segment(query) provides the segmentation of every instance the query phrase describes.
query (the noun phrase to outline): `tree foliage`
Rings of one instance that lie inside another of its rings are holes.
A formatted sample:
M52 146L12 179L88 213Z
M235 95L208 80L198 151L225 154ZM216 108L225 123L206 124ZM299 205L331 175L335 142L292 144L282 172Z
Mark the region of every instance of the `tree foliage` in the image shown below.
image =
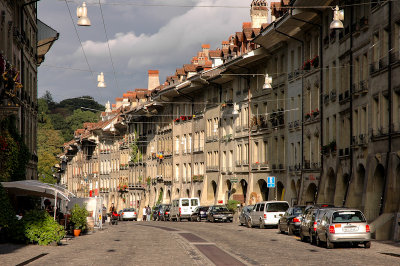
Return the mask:
M81 107L89 108L97 110L101 110L105 108L96 102L92 97L88 96L63 100L59 103L55 102L50 92L47 91L42 97L38 99L38 134L37 138L38 148L38 168L39 180L48 183L54 183L57 181L53 176L55 172L53 166L58 163L58 159L56 156L62 152L61 148L64 142L71 140L74 136L74 131L79 128L81 128L83 123L88 122L97 122L99 119L99 112L93 111L82 110Z

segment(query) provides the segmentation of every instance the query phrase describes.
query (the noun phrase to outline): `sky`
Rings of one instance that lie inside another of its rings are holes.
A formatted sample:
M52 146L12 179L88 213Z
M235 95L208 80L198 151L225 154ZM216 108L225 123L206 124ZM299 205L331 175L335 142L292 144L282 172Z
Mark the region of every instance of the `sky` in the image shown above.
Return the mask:
M121 97L124 92L138 88L147 88L147 70L160 70L160 83L165 81L166 76L174 74L176 69L190 62L191 58L201 49L201 44L210 44L212 49L220 48L222 40L227 40L230 35L241 30L242 23L250 20L250 8L251 0L101 0L101 9L98 0L87 0L88 10L88 16L91 21L92 27L82 27L76 26L77 34L74 27L77 21L76 8L83 3L79 0L41 0L38 4L38 18L45 23L60 33L60 37L46 55L45 60L39 68L38 77L38 96L42 96L46 91L50 91L55 101L86 95L94 97L99 103L104 104L108 101L114 102L116 97ZM97 88L97 76L100 72L104 72L107 88ZM163 6L143 6L145 5L165 5ZM72 17L72 21L68 8L69 7ZM228 8L228 6L241 8ZM108 44L105 32L107 32ZM104 23L101 14L102 10Z

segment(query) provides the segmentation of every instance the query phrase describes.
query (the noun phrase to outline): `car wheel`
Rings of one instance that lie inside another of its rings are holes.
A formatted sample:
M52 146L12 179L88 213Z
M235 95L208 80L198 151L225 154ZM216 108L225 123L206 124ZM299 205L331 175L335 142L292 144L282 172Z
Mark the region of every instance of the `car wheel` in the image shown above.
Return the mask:
M294 235L294 231L292 227L292 226L289 225L288 228L288 234L289 236Z
M300 238L302 242L306 242L306 240L307 240L302 231L301 230L299 236L300 234Z
M368 241L364 243L364 247L367 249L369 249L371 246L371 241Z
M248 228L252 228L252 224L250 219L248 220L247 221L247 226Z
M329 239L327 235L326 238L326 245L327 249L333 249L334 247L334 243L332 243Z
M309 239L310 244L315 244L315 238L311 232L309 232L309 236L310 234Z
M211 219L212 224L213 223L215 223L215 218L213 216Z
M202 219L198 216L196 220L198 222L202 221L200 220Z
M281 227L279 223L278 225L278 229L279 233L284 234L285 234L285 230L281 230L283 229Z
M261 218L260 221L259 228L261 229L265 229L265 225L263 221L262 220Z
M321 242L318 235L316 235L315 238L316 244L318 247L321 246Z

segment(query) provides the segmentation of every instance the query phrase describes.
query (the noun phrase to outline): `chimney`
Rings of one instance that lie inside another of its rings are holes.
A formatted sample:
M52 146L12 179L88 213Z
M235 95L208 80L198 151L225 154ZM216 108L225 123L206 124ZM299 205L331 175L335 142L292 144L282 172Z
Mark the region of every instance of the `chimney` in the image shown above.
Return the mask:
M159 71L157 70L148 70L148 90L151 91L153 90L160 85L159 78Z
M209 58L210 44L203 44L202 47L202 51L207 58Z

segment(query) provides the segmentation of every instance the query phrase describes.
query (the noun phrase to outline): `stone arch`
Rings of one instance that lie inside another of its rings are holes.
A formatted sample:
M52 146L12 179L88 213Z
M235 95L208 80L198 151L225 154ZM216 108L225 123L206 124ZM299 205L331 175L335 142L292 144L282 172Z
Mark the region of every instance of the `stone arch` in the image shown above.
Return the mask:
M297 192L296 185L294 179L292 179L291 182L290 186L291 198L293 199L297 199Z
M190 190L188 189L186 189L186 197L188 197L189 199L190 195Z
M212 191L212 198L213 196L212 200L215 201L217 194L217 184L213 179L211 183Z
M157 200L157 202L162 203L163 203L164 191L165 190L161 187L159 191L159 193L157 197L158 197Z
M364 190L365 176L366 170L365 172L365 167L361 164L359 164L355 175L354 180L350 185L346 203L346 206L354 208L361 209L363 192Z
M168 203L171 203L171 192L169 189L167 192L167 199Z
M276 185L277 195L277 200L283 200L283 199L285 195L285 188L282 182L280 181L278 181Z
M382 164L378 164L376 168L372 177L368 181L366 193L365 210L366 218L371 221L375 220L379 216L380 212L381 202L383 195L383 191L385 184L385 170Z
M257 183L258 183L259 190L260 192L262 202L263 201L267 201L269 197L269 189L267 185L267 182L263 179L259 179Z
M242 179L240 181L240 186L243 197L244 203L246 203L247 199L247 194L248 184L246 180Z
M226 199L229 200L232 194L232 184L230 180L228 180L230 179L226 180L226 189L227 187L226 195Z
M396 168L397 169L393 169L394 171L392 172L393 176L389 175L389 182L387 191L386 196L385 208L385 212L398 212L400 209L400 164L398 164Z
M337 206L341 206L343 205L343 201L346 193L347 187L349 183L350 177L347 172L340 177L338 176L336 184L335 194L334 205Z
M317 190L317 188L316 184L312 183L308 185L308 187L304 196L304 200L305 204L314 204L315 202Z
M201 190L197 190L197 196L200 200L201 198L202 191Z
M336 176L334 171L332 167L330 167L327 173L325 186L324 195L324 200L323 198L324 203L332 204L334 203L334 199L336 186Z
M179 198L180 196L180 190L178 187L176 190L176 198Z

